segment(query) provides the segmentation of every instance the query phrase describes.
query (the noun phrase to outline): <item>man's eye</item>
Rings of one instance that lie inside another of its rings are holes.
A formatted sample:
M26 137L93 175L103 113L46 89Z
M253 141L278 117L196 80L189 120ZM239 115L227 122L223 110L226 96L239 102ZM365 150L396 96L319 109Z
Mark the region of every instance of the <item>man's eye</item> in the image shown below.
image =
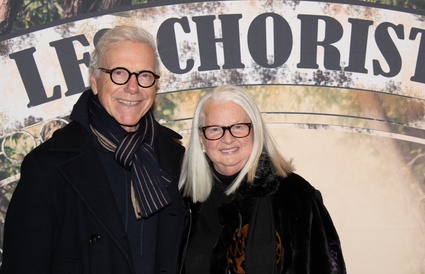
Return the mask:
M212 133L215 133L220 131L222 129L218 127L212 127L210 129L209 127L209 131Z
M116 70L112 73L118 76L121 76L126 74L126 72L122 70Z
M148 73L143 73L139 75L139 77L147 79L152 78L152 74Z

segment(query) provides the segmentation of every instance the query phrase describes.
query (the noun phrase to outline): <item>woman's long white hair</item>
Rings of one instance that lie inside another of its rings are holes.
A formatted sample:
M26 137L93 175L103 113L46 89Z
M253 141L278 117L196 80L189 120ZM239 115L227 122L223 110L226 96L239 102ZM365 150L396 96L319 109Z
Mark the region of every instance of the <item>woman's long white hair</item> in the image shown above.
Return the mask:
M184 196L191 198L193 202L204 202L210 195L214 180L214 176L208 161L207 155L203 151L200 140L203 133L199 128L204 126L205 117L204 106L210 102L232 102L238 105L244 109L250 119L252 124L253 146L252 152L247 162L234 181L229 187L226 192L227 195L234 193L239 187L246 176L246 181L251 184L254 180L259 159L263 151L267 153L276 171L277 175L285 177L294 170L291 163L284 158L279 152L263 121L261 114L252 98L241 87L230 85L223 85L214 89L201 98L195 110L192 125L192 130L190 140L183 161L181 174L179 182L179 188L182 192Z

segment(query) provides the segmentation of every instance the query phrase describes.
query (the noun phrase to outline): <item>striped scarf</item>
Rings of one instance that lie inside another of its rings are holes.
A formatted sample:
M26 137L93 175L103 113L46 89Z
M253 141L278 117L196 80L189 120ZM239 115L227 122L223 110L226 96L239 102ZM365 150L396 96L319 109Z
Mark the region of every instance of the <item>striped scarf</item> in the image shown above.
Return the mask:
M156 122L151 111L149 111L141 118L139 129L134 132L128 132L120 126L113 117L109 115L100 103L97 95L91 94L88 104L90 127L101 145L107 150L114 153L115 159L122 166L131 171L131 197L135 213L137 219L145 218L156 212L170 203L170 199L166 188L170 182L168 175L160 169L154 149L154 143L156 132Z

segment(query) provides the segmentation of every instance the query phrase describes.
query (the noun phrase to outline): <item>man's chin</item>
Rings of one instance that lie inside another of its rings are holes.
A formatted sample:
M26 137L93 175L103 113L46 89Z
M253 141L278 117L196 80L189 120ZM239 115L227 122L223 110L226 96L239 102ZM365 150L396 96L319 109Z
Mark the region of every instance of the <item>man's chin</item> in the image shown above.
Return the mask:
M139 127L139 123L133 125L125 124L121 124L122 129L123 128L128 132L132 132L137 131L137 130Z

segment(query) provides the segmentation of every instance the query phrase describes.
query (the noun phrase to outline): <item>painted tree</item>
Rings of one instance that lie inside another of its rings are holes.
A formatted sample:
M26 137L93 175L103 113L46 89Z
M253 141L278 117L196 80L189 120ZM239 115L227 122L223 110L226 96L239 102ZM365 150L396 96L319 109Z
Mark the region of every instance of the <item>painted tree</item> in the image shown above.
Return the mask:
M96 0L63 0L64 12L63 16L64 18L86 13L99 10L105 10L110 8L124 6L132 4L132 0L102 0L104 1Z
M7 34L16 31L40 25L64 18L70 17L91 12L129 5L136 3L146 2L146 0L73 0L4 0L0 5L0 35Z

